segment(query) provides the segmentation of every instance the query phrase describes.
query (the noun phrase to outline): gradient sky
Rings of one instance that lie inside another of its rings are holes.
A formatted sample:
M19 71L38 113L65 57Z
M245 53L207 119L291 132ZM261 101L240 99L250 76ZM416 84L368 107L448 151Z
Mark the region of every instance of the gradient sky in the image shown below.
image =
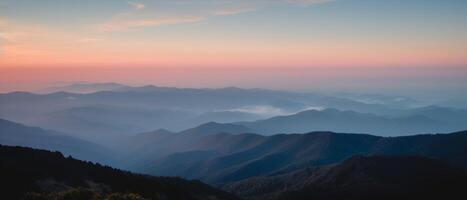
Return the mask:
M78 0L0 0L0 91L25 89L47 83L63 81L112 81L137 84L162 84L187 87L214 87L228 85L252 87L299 88L315 88L362 87L387 88L404 87L400 81L410 88L424 87L457 88L467 85L467 9L467 1L463 0L164 0Z

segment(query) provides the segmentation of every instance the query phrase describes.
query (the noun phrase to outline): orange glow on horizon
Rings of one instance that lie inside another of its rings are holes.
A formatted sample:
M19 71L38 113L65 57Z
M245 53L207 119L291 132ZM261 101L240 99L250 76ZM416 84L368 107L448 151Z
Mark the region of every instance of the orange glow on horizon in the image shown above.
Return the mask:
M274 38L252 38L225 40L205 38L182 38L167 36L160 38L142 38L107 36L102 36L87 38L73 32L65 31L43 26L18 24L10 22L4 22L0 27L16 30L0 36L5 41L1 44L0 61L0 68L9 67L64 67L68 66L81 67L127 67L132 66L147 67L151 66L156 67L362 67L370 67L459 66L467 66L467 58L465 54L467 47L453 43L437 44L425 43L418 41L406 41L402 44L394 45L397 41L361 41L349 39L290 41L286 39Z

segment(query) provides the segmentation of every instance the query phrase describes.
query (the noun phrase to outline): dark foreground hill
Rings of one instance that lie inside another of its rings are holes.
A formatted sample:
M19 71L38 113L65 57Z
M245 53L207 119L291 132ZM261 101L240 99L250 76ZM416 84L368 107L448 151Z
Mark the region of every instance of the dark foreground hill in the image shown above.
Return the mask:
M366 155L421 156L440 160L460 168L467 169L467 131L448 134L432 134L396 137L383 137L360 134L350 134L326 132L314 132L306 134L283 134L271 136L263 136L252 134L219 134L192 136L187 140L184 134L160 135L155 134L150 137L143 137L148 145L143 145L141 150L132 151L130 155L153 155L140 159L146 161L129 169L153 175L160 175L179 176L192 179L198 179L214 185L222 185L257 176L267 176L286 173L312 166L318 166L334 164L356 155ZM157 157L148 152L160 152L165 150L166 156ZM161 149L147 148L147 147L158 147ZM133 141L133 145L139 144ZM167 148L162 149L166 144Z
M227 191L235 192L249 199L311 199L315 200L334 199L358 200L369 199L466 199L467 176L464 171L449 166L439 161L422 157L408 156L397 157L391 156L375 156L369 157L355 156L338 164L314 168L310 168L287 174L276 176L251 178L224 186Z
M99 165L74 159L70 157L66 158L61 153L20 147L0 146L0 183L2 186L2 199L12 200L25 198L28 199L76 199L80 200L93 199L191 199L219 199L237 199L236 197L227 193L215 189L199 181L189 181L178 178L160 177L156 177L134 174L109 167Z

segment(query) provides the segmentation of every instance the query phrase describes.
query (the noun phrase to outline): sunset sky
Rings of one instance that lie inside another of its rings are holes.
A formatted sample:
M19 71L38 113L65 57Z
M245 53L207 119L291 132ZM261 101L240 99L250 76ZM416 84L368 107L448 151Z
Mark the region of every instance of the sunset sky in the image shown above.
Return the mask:
M54 83L80 81L106 82L111 81L132 84L154 84L185 87L218 87L227 86L287 88L303 89L312 88L333 88L404 87L415 88L419 87L458 88L467 85L467 12L467 1L463 0L164 0L75 0L0 0L0 91L28 89Z

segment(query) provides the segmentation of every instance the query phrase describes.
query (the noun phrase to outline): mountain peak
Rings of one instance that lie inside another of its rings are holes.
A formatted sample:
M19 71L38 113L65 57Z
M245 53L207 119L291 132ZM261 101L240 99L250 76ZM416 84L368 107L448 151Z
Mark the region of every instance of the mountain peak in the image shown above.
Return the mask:
M198 126L181 132L181 133L186 134L207 134L226 133L234 134L247 133L251 130L244 126L227 123L207 122L209 123L202 124Z

